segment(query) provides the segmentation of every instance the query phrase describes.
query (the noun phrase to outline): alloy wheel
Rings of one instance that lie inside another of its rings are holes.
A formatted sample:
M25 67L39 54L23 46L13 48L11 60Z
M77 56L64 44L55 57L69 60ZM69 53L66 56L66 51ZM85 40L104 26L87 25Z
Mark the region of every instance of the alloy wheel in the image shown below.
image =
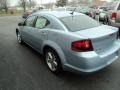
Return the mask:
M18 32L17 37L18 43L22 43L22 40L20 34Z
M50 70L54 72L55 71L57 70L58 62L57 64L56 55L55 57L54 53L50 52L47 52L46 55L46 62Z

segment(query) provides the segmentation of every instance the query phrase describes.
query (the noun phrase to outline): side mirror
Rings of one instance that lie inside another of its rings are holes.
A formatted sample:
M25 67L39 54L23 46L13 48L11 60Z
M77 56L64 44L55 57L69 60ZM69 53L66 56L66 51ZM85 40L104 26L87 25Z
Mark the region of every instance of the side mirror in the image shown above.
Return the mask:
M24 26L25 25L24 22L20 22L19 24L18 22L18 26Z

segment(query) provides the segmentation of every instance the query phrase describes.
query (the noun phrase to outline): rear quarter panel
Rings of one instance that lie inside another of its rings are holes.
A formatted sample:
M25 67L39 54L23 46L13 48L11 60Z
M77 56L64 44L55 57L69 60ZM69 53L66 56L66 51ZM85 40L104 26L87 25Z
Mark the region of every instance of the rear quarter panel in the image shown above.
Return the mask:
M54 50L55 48L55 50L58 54L60 58L62 63L65 64L69 62L69 59L68 61L66 56L69 56L70 55L68 54L72 52L71 47L71 43L74 41L78 41L79 40L86 39L84 37L77 35L76 35L71 32L69 32L62 30L61 30L52 29L48 31L48 40L46 41L44 41L42 48L46 45L51 46Z

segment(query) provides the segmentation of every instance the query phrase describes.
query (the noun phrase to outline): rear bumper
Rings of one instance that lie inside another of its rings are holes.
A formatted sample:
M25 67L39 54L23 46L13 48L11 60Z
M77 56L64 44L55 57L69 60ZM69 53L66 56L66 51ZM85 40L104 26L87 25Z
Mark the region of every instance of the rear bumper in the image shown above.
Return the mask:
M118 47L116 49L112 50L111 51L111 52L105 55L99 55L95 52L94 51L90 52L87 52L79 54L77 53L78 54L74 54L70 56L69 55L69 59L68 61L66 65L65 63L65 69L73 72L92 73L100 70L105 67L109 65L113 62L119 58L120 54L120 44L118 44Z
M113 57L115 58L108 58L109 56L105 58L99 58L98 56L94 56L94 57L88 59L84 58L82 59L85 61L81 62L83 63L82 66L79 66L75 65L77 66L73 65L75 66L68 64L66 64L66 70L74 72L75 72L79 73L77 72L84 73L92 73L100 70L106 67L119 58L118 57L117 55L115 56ZM78 63L79 64L82 64L80 63L79 62L78 60Z

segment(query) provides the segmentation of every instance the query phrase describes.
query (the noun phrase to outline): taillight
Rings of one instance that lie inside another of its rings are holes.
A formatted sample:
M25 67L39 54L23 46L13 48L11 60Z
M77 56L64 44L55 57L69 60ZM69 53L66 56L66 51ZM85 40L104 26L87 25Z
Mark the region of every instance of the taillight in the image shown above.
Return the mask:
M117 13L113 12L115 13L112 13L111 19L114 20L116 20L117 16Z
M78 41L72 42L71 49L74 51L78 52L82 52L93 51L93 47L91 41L89 40L80 40L82 41Z

